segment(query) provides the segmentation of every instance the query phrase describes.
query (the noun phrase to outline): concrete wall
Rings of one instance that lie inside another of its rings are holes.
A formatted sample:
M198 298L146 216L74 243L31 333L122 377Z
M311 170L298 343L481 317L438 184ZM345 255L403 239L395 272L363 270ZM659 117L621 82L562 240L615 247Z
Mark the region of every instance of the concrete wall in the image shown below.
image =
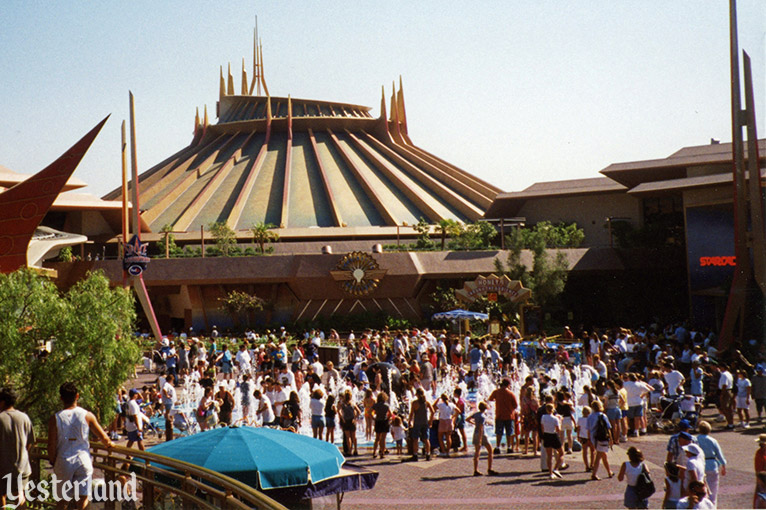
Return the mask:
M528 200L521 209L518 215L526 218L527 226L546 220L556 223L560 222L575 223L584 230L585 238L582 247L601 247L610 245L609 230L605 226L607 217L630 218L629 223L636 228L641 227L641 206L639 200L624 193L616 193L569 197L555 197Z

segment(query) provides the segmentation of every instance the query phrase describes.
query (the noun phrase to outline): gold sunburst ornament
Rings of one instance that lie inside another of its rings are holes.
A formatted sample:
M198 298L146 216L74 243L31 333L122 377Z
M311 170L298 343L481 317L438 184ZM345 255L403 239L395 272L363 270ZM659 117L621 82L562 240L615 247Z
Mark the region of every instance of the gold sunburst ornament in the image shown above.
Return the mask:
M378 285L381 278L385 275L387 271L380 268L376 260L370 255L364 252L351 252L343 257L339 262L335 269L329 272L334 280L339 281L341 286L347 293L357 297L366 295L373 291Z

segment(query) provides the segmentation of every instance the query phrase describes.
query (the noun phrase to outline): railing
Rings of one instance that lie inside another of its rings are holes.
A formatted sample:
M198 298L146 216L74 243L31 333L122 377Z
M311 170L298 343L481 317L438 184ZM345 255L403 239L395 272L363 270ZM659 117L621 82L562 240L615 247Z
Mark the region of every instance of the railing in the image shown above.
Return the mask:
M248 509L271 510L288 510L283 505L245 484L217 472L185 462L148 452L118 446L108 449L103 444L92 442L91 447L95 479L102 475L105 486L124 486L134 475L136 480L135 495L143 509L169 509L244 510ZM47 461L47 441L41 439L31 453L32 473L31 480L36 485L45 475L42 464ZM112 498L106 498L97 505L107 510L118 510L126 507L126 501L116 501ZM30 508L50 508L56 506L54 501L31 501Z

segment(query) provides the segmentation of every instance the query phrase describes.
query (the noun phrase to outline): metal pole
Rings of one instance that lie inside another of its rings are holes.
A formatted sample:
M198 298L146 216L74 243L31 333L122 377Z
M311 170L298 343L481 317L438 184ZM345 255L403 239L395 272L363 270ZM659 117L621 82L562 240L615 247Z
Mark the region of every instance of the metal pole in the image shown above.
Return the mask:
M136 139L134 103L134 95L129 91L130 115L131 157L132 183L132 205L133 233L140 238L139 211L139 202L138 179L137 162Z
M203 259L205 256L205 251L204 232L204 225L200 225L201 239L201 248L202 252L201 255Z
M500 224L501 244L501 250L505 250L504 230L504 220L502 217L500 220Z

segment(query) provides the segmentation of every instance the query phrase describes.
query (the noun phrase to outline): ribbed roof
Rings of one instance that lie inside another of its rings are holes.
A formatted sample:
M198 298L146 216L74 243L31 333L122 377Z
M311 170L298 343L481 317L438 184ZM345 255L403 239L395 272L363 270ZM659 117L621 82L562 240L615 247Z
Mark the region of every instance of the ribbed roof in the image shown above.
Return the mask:
M373 118L368 107L337 102L225 93L222 85L218 108L219 122L211 125L197 117L194 138L191 144L139 176L142 216L154 232L168 224L176 231L195 230L222 220L235 230L246 230L259 221L287 228L324 227L375 227L417 223L422 216L431 224L445 218L471 222L480 218L500 190L412 144L407 133L407 123L401 82L391 99L391 117L387 118L385 101L381 100L381 117ZM118 189L106 195L105 199L117 199L121 193ZM314 236L321 237L329 233L317 228ZM229 75L229 92L234 92Z

